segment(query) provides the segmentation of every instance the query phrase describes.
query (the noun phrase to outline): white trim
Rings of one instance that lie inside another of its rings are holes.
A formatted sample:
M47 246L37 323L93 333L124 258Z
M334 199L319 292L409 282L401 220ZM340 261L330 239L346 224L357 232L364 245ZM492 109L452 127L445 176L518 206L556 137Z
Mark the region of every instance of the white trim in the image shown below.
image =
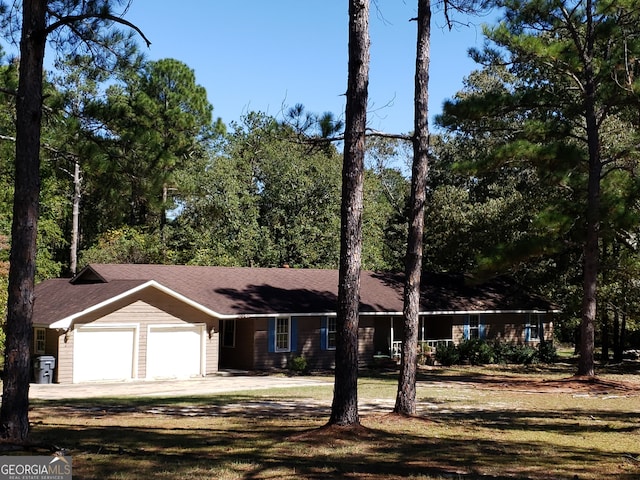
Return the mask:
M57 329L55 328L69 329L73 324L74 320L92 312L116 302L150 287L155 288L211 316L219 318L237 318L237 315L226 315L220 314L172 290L153 280L151 280L104 301L87 308L81 311L61 319L51 324L48 328Z
M463 310L457 311L453 311L420 311L419 315L427 316L446 315L458 315L481 314L536 314L559 313L563 310ZM404 316L403 312L359 312L359 316Z
M210 316L221 319L266 318L307 317L330 316L337 316L336 312L292 313L258 313L236 314L221 314L153 280L151 280L140 285L76 313L63 318L47 326L52 329L70 329L76 319L107 306L150 287L155 288L188 305ZM420 311L419 315L429 316L434 315L493 314L512 314L535 313L539 314L550 313L560 313L561 310L478 310L474 311ZM385 312L359 312L359 316L402 316L404 312Z
M538 314L559 313L563 310L463 310L457 311L420 311L419 315L427 316L448 315L485 314ZM337 312L317 312L313 313L258 313L221 315L218 317L227 319L234 318L238 319L247 318L273 318L296 317L319 317L337 316ZM404 312L398 311L361 312L360 310L359 316L403 316Z
M44 355L46 351L46 327L34 326L33 329L33 353L36 355ZM38 333L42 333L44 335L43 342L43 348L38 350Z
M335 327L333 330L329 328L329 317L326 317L326 341L325 339L326 345L326 349L329 351L335 351L336 349L337 333L337 316L331 316L330 318L334 319L335 321L334 327ZM329 337L329 335L332 331L334 334L334 339L333 346L330 346Z
M277 317L275 323L274 328L275 326L274 335L274 353L278 353L291 352L292 323L291 316L285 317ZM285 319L287 320L287 331L286 333L287 337L287 348L278 348L278 320Z

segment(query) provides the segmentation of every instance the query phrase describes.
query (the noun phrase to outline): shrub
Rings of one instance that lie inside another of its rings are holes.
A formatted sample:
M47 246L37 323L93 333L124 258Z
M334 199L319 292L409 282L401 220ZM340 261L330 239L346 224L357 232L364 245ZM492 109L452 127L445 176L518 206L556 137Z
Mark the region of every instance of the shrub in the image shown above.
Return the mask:
M477 363L474 364L480 365L489 364L494 361L494 353L492 347L486 341L482 341L479 345L475 353L475 359Z
M539 361L545 363L554 363L557 359L556 349L551 342L542 342L536 347L505 342L497 340L492 344L480 339L467 339L456 345L444 345L437 348L435 355L437 362L445 366L463 363L468 363L472 365L482 365L492 363L528 365Z
M538 353L537 349L531 346L527 345L512 345L512 351L510 357L510 363L525 365L528 365L536 362L538 358Z
M440 364L444 366L450 366L459 363L460 359L458 349L454 344L448 344L437 347L435 355L436 361Z
M289 364L289 369L295 372L300 373L305 373L308 367L306 359L302 356L296 356L291 358Z
M512 362L513 352L513 348L515 346L511 343L504 342L497 339L493 344L494 362L501 364L507 364Z
M462 341L458 346L459 358L460 362L468 362L472 365L481 365L491 363L493 360L493 349L486 341L479 339L470 339Z
M554 342L542 341L538 347L538 360L543 363L547 363L548 364L557 362L558 358L557 350L553 343Z

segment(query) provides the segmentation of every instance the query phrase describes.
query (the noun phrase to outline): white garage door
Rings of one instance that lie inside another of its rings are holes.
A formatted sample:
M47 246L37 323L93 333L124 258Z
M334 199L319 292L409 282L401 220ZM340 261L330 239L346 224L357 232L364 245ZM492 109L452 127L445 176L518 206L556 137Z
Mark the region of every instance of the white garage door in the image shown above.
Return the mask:
M74 347L73 378L74 382L109 380L131 380L134 376L135 347L138 329L134 326L86 326L77 328L74 335Z
M147 343L147 378L185 378L203 375L203 336L205 332L204 325L180 325L178 326L150 326Z

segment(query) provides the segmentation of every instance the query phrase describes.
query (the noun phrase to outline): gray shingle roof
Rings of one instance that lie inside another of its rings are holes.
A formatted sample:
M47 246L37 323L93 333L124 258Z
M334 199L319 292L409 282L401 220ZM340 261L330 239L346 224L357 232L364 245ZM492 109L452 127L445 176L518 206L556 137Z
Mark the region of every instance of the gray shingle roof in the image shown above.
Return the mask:
M105 264L94 264L85 268L73 279L50 279L36 286L33 322L37 325L47 325L125 293L152 280L218 314L227 315L331 313L336 311L338 288L338 270L316 269L216 267L175 265ZM463 275L424 275L421 311L428 312L531 310L548 311L557 309L542 298L529 294L513 282L503 279L498 279L475 286L468 283ZM362 271L361 279L361 300L360 311L364 313L379 312L402 312L403 276Z

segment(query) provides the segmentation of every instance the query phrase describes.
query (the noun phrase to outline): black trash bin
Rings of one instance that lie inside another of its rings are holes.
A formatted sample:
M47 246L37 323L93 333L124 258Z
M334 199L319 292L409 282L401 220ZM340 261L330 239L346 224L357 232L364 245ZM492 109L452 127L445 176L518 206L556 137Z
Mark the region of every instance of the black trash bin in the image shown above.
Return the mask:
M35 357L33 366L34 372L34 377L35 383L40 384L49 384L53 383L53 377L55 365L55 357L43 355L45 356L41 356Z

